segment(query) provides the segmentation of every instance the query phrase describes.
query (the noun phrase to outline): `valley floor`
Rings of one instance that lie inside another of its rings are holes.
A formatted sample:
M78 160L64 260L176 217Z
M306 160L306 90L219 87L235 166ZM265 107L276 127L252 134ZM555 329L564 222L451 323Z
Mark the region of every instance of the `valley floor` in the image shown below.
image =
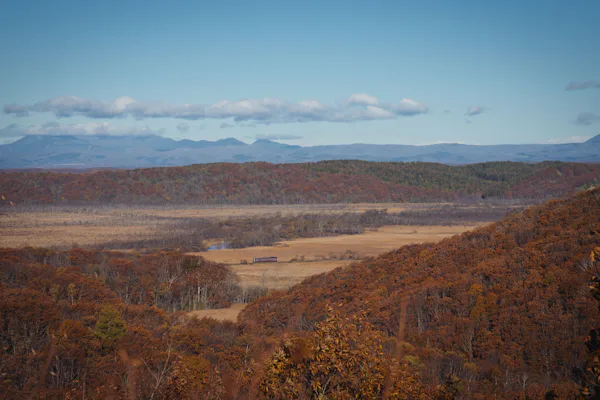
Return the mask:
M343 204L228 206L163 206L148 207L90 206L34 207L28 208L6 209L0 215L0 247L22 247L26 246L70 248L74 246L92 246L113 242L128 242L133 240L158 238L168 232L176 230L179 222L197 219L209 219L224 220L230 218L243 218L285 216L293 216L303 214L338 214L348 212L360 213L371 210L386 210L390 212L422 212L426 210L435 211L451 205L447 203L378 203L374 204L361 203L357 204ZM466 206L461 204L461 208L470 208L477 210L478 205ZM506 209L516 206L503 205L494 207Z
M440 210L451 205L439 203L417 204L386 203L380 204L288 205L281 206L163 207L56 207L16 210L0 217L0 247L56 247L60 248L83 247L138 240L142 238L157 238L175 228L179 222L199 219L224 220L234 218L250 218L305 215L310 214L330 215L349 212L360 213L371 210L386 210L390 212L422 212L426 210ZM188 253L201 256L209 260L226 264L238 277L242 287L266 290L285 290L311 276L324 273L364 258L381 254L405 245L438 241L474 228L483 223L475 221L462 225L394 225L366 229L364 233L352 235L326 236L282 241L270 246L263 246L195 252ZM234 321L244 305L234 304L231 308L196 311L189 314L195 317L212 317L217 319ZM278 256L278 263L252 263L253 257ZM208 243L219 243L218 239Z
M311 276L331 271L336 268L350 264L354 260L342 258L346 255L351 255L357 259L381 254L405 245L429 242L438 242L443 239L473 229L477 225L444 227L440 226L386 226L358 235L346 235L285 241L272 246L264 246L239 249L228 249L189 253L195 255L199 255L209 260L228 264L231 270L238 276L243 287L256 286L270 290L285 290ZM211 317L221 320L235 321L239 312L244 308L235 303L231 308L211 310L194 311L188 314L194 317ZM278 263L252 263L253 257L274 256L278 257ZM239 262L246 259L247 264Z

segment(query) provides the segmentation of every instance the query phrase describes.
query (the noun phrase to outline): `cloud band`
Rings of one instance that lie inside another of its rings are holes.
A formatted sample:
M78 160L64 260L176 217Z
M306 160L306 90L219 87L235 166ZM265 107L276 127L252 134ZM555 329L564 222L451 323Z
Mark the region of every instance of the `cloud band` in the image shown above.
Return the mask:
M152 118L168 118L190 120L219 119L232 119L236 122L250 122L258 124L265 124L321 121L328 122L348 122L391 119L403 116L411 116L427 113L430 109L425 104L406 98L397 103L385 103L372 96L364 94L356 94L349 97L343 105L336 106L326 105L314 100L306 100L293 103L271 98L234 101L225 100L209 105L187 104L172 104L161 102L142 102L126 96L110 101L98 101L72 96L58 97L28 105L9 104L4 106L4 113L25 117L31 113L51 113L60 118L76 116L81 116L93 119L106 119L132 117L138 120Z

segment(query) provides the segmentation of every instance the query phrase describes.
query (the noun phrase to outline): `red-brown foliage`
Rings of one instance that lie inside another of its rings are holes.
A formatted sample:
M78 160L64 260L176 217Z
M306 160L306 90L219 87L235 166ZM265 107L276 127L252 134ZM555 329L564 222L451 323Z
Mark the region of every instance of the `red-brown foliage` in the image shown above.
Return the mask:
M381 163L357 161L328 161L319 163L291 164L248 163L244 164L219 163L176 167L127 170L107 170L84 173L44 172L0 172L0 194L16 204L161 204L165 203L186 204L281 204L314 203L445 201L468 197L525 198L548 198L572 193L582 186L593 184L600 175L600 164L549 163L531 164L505 162L456 166L428 163Z
M142 256L124 253L88 251L76 249L66 252L43 249L26 248L22 249L0 249L0 392L9 399L25 395L44 398L62 398L69 396L96 398L137 396L144 398L167 393L167 380L177 378L173 374L174 367L193 355L208 360L208 373L213 374L218 366L227 371L229 361L235 367L243 364L245 353L236 349L234 341L238 339L238 328L233 324L220 324L209 320L185 322L176 311L210 307L227 307L238 293L234 278L226 267L195 257L175 253L161 252Z
M587 260L591 251L600 241L600 189L578 195L569 201L553 201L511 216L504 220L434 245L414 245L325 274L310 278L291 290L258 300L245 309L240 318L244 329L259 338L275 337L286 331L313 330L314 324L325 319L327 304L336 304L338 311L349 316L365 312L369 322L391 337L397 337L401 325L408 359L421 370L423 380L430 385L442 384L450 374L459 378L462 395L508 397L552 389L566 391L575 390L582 374L587 352L584 344L589 331L600 324L600 315L595 301L589 293L587 282L594 268ZM407 310L405 319L401 315L403 305Z
M63 252L41 249L0 249L0 393L6 397L59 398L78 397L93 398L282 398L293 394L308 397L324 393L333 398L366 397L403 398L543 398L549 392L560 398L573 398L597 368L590 362L588 333L600 326L599 305L589 289L589 279L600 272L591 254L600 242L600 188L563 200L555 200L510 216L502 221L432 245L414 245L306 280L285 293L276 293L251 303L240 316L239 324L185 319L178 311L203 305L226 306L236 291L226 268L177 253L160 252L143 256L127 253L74 250Z

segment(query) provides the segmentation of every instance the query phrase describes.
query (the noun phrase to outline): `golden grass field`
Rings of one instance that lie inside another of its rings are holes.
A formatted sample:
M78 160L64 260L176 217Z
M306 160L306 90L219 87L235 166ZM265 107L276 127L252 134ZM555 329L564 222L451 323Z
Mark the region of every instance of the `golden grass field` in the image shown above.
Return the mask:
M199 310L193 311L187 313L188 317L197 318L212 318L223 321L236 321L239 313L245 308L246 304L232 304L232 306L228 308L218 309Z
M75 244L82 246L88 246L118 240L124 241L142 237L150 237L159 235L161 226L165 226L169 221L147 217L144 213L133 210L120 210L98 209L87 213L80 210L73 212L60 211L26 212L15 212L0 217L0 247L16 247L31 246L36 247L71 246Z
M293 259L303 257L307 261L317 261L334 257L338 258L348 251L358 254L360 258L377 255L408 244L428 242L436 242L444 238L458 234L473 228L473 226L385 226L375 230L371 230L361 234L321 237L291 240L281 242L273 246L261 246L238 249L229 249L190 253L200 255L210 260L227 264L238 264L244 259L251 262L254 257L276 256L282 262L287 262Z
M289 215L313 213L360 212L372 209L386 209L391 212L413 209L436 207L431 204L354 204L350 205L264 206L197 207L169 208L165 207L141 208L92 208L52 209L33 212L14 212L0 216L0 247L55 247L88 246L117 241L126 241L144 238L159 237L174 221L189 218L212 218L223 219L233 217L267 216L276 214ZM301 239L281 242L271 246L206 251L189 254L200 255L210 260L227 264L238 276L242 286L260 286L270 290L284 290L313 275L330 271L338 267L350 264L354 260L344 259L351 252L353 258L361 259L368 256L374 256L410 244L439 241L445 238L473 229L475 225L465 226L386 226L359 234ZM225 309L195 311L188 314L192 317L208 317L234 321L245 305L235 304ZM251 264L253 257L277 256L280 262ZM248 265L240 261L247 260Z
M271 289L286 289L309 276L329 271L354 261L342 258L349 251L359 259L369 256L375 256L405 245L428 242L437 242L445 238L473 229L475 226L454 226L450 227L430 226L386 226L362 234L300 239L281 242L272 246L263 246L238 249L225 249L190 253L217 262L228 264L232 270L238 274L242 285L259 285ZM253 257L278 256L278 263L252 263ZM241 260L245 260L249 263L244 265ZM291 262L294 259L303 260Z
M231 265L230 268L238 275L242 286L261 286L271 290L284 290L303 281L307 277L330 271L338 267L349 264L352 260L322 260L324 261L283 263L264 263L239 265Z
M40 208L40 211L8 211L6 215L0 215L0 247L21 247L25 246L44 247L69 247L73 245L86 246L115 241L128 241L134 239L159 237L164 229L178 220L193 218L209 218L224 219L234 217L268 216L277 214L286 215L325 213L358 212L374 209L380 210L387 209L390 213L413 209L440 207L442 204L394 203L364 204L353 204L240 206L154 207L54 207Z
M319 258L342 254L349 250L356 252L360 258L377 255L410 244L438 241L474 228L476 226L456 226L452 227L424 226L409 227L401 226L388 226L358 235L348 235L287 241L274 246L255 247L242 249L228 249L194 253L208 259L229 264L231 269L238 275L242 286L261 286L271 290L284 290L301 282L309 276L328 272L336 268L350 264L353 260L319 260ZM242 308L235 304L231 308L212 310L195 311L189 314L194 317L213 317L218 319L235 321ZM284 262L251 264L253 256L277 256ZM298 255L312 261L296 262L285 262ZM239 264L240 259L247 259L249 264Z

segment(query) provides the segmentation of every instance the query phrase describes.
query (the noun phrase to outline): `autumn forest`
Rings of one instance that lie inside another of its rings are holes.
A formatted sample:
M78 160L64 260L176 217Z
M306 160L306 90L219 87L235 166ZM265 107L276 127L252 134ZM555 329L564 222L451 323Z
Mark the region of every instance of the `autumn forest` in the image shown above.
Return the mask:
M0 172L0 192L3 196L0 220L36 207L88 207L102 205L212 204L423 203L446 203L442 206L390 211L386 209L241 217L187 219L159 239L135 239L68 247L0 247L0 398L65 399L293 399L551 399L598 398L600 370L600 189L595 189L600 173L599 165L549 162L540 164L490 163L454 167L424 163L374 163L358 161L332 161L309 164L210 164L185 167L79 172ZM376 256L350 257L331 272L316 274L283 291L248 285L226 264L210 260L206 244L221 238L232 248L274 246L285 240L372 234L383 226L447 226L473 224L464 233L432 242L420 241ZM226 308L237 304L246 305L234 320L189 317L192 311Z
M540 199L566 195L597 184L600 174L600 166L595 164L548 162L533 164L511 162L496 162L458 166L430 163L372 162L344 160L294 164L247 163L243 164L218 163L176 167L127 170L104 170L88 172L16 171L0 172L0 193L15 204L31 205L44 204L292 204L319 203L400 202L426 202L477 199L483 197L501 199Z

